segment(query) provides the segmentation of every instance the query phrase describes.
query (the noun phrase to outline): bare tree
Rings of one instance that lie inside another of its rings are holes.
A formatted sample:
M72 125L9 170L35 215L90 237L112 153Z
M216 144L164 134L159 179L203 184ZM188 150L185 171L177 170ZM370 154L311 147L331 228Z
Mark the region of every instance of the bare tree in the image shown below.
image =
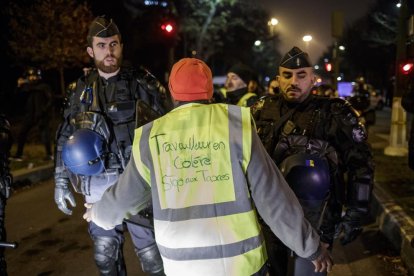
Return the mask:
M61 92L63 96L65 90L64 71L67 68L80 67L90 60L85 51L86 43L86 37L89 23L94 19L87 2L79 3L77 1L65 0L35 0L31 6L23 6L12 2L9 7L10 19L9 23L10 33L9 45L13 52L16 62L36 64L45 70L54 69L59 72L60 78Z
M185 46L184 51L191 52L203 60L207 60L213 55L219 52L222 52L224 47L237 48L246 50L250 50L254 40L268 36L267 21L269 16L256 4L246 0L198 0L194 1L186 0L177 0L175 3L180 20L180 33Z

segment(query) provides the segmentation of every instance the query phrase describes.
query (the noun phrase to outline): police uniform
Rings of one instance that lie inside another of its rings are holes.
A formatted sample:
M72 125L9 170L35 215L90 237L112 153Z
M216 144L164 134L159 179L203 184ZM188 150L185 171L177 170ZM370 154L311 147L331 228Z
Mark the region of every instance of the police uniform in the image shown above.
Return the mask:
M174 65L170 77L170 90L174 98L182 104L164 116L136 130L132 159L117 185L111 187L86 215L104 228L114 227L124 216L138 211L152 198L157 242L164 262L166 275L209 275L214 276L241 275L266 275L266 253L255 211L256 207L262 217L286 244L304 258L315 260L320 253L318 248L319 237L304 217L300 205L273 162L266 153L255 131L248 108L223 104L205 104L212 96L211 70L200 60L187 58L181 60ZM283 209L290 212L279 212Z
M24 147L29 133L36 125L39 129L40 139L44 146L45 152L45 160L49 160L53 159L52 151L50 127L50 115L53 108L53 97L51 87L46 83L42 79L41 71L39 69L29 68L26 74L27 82L20 89L27 94L27 98L25 108L25 114L22 126L18 136L18 143L16 153L13 158L17 161L21 161L22 155L23 157Z
M65 200L74 201L68 187L69 178L74 190L83 194L87 203L94 203L99 201L104 191L118 181L119 177L129 161L135 128L141 123L153 119L153 114L163 114L169 106L165 89L149 72L142 68L137 70L131 68L121 67L119 73L107 79L100 77L97 71L93 70L69 86L66 103L63 112L64 119L57 132L55 179L56 184L55 195L55 200L59 208L67 214L71 214L70 210L66 208ZM93 223L89 223L89 232L94 242L95 248L95 261L102 275L122 275L126 273L122 254L123 236L123 226L121 222L116 228L108 231L101 228ZM140 260L143 271L155 275L163 275L162 261L155 243L150 212L145 212L126 222L129 231L137 254ZM94 36L109 37L120 33L114 23L99 16L91 26ZM140 108L142 102L148 108L142 112Z
M12 177L10 173L8 157L9 157L10 150L12 143L12 139L10 129L10 125L4 115L0 114L0 241L5 242L6 240L6 230L4 226L5 212L6 202L10 192L10 187L12 183ZM0 275L7 275L7 271L6 262L4 254L4 248L0 248Z
M295 103L286 101L283 95L262 98L257 104L252 107L252 112L256 122L258 133L267 151L283 173L287 181L301 203L306 217L315 229L319 231L322 241L332 245L336 230L343 230L345 234L342 240L344 244L353 240L361 231L361 220L368 212L373 184L373 166L372 157L364 126L359 122L357 114L348 102L341 99L331 99L310 94L302 103ZM273 268L272 275L284 275L286 271L287 253L286 249L270 232L266 230L270 264ZM283 68L296 69L304 67L311 67L307 55L296 48L291 50L282 60ZM312 275L313 267L309 262L305 262L300 258L296 258L294 263L295 275ZM341 217L342 207L345 207L345 216Z

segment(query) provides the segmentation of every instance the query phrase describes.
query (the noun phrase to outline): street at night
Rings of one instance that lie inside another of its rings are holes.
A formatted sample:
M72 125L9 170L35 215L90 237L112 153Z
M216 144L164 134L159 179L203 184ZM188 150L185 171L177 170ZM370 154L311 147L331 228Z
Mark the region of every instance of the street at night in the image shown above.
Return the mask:
M315 275L348 276L414 276L414 0L345 0L341 1L271 0L221 0L207 1L177 0L46 0L6 0L0 2L0 50L5 55L0 79L0 247L0 276L94 275L209 276L302 276Z
M6 226L8 233L8 240L18 242L19 246L15 249L6 249L6 255L9 274L18 276L29 275L98 275L93 259L93 249L91 241L86 229L86 223L82 218L84 209L81 205L82 200L81 196L76 196L77 205L72 216L67 216L58 210L53 199L54 184L52 178L18 189L11 197L8 202L7 209ZM372 218L365 227L361 236L353 243L343 246L336 240L333 252L335 264L333 271L328 275L339 276L349 276L372 275L386 276L393 275L408 275L399 255L387 238L379 229L376 221ZM389 130L390 108L377 112L377 124L371 127L370 134L373 147L380 148L385 146ZM128 232L126 233L125 254L127 269L130 275L145 275L140 268L139 262L133 250Z

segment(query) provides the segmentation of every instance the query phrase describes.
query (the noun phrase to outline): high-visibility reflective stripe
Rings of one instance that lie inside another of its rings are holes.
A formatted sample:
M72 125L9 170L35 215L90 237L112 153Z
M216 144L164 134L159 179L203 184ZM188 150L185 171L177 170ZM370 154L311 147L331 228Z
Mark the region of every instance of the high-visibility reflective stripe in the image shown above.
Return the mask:
M237 213L232 215L198 219L190 219L182 221L171 222L158 220L154 219L154 228L156 229L157 241L160 244L166 247L173 248L182 248L215 246L221 244L229 244L255 237L259 235L259 232L256 219L256 214L254 210L243 213ZM186 232L186 238L182 240L170 237ZM239 226L243 224L243 228Z
M177 261L188 260L211 259L223 258L232 257L243 254L249 251L259 247L263 242L259 235L245 240L230 244L205 247L179 248L168 248L158 244L159 252L165 257L169 259Z
M147 125L143 125L145 126L135 129L134 140L133 145L140 145L138 146L133 146L132 150L134 155L135 164L139 172L144 179L146 181L148 185L151 185L151 173L149 168L150 164L149 165L148 160L144 160L147 161L145 164L142 158L144 155L144 157L149 155L149 152L143 154L141 153L141 149L143 149L147 148L146 146L151 127L152 127L152 122Z
M212 259L186 260L177 261L169 259L163 256L163 260L164 270L168 276L196 275L199 276L249 276L254 274L262 268L267 257L266 253L263 249L264 243L262 246L247 252L245 254L232 257Z
M239 171L237 162L232 162L232 166L234 181L239 184L243 183L242 187L245 187L246 181L245 173L247 170L248 163L250 159L251 153L251 135L244 135L243 133L251 133L251 115L249 108L235 106L233 105L229 105L229 121L234 122L230 124L231 152L231 160L242 160L242 165L243 171ZM240 116L242 119L240 122ZM241 136L244 139L240 139Z

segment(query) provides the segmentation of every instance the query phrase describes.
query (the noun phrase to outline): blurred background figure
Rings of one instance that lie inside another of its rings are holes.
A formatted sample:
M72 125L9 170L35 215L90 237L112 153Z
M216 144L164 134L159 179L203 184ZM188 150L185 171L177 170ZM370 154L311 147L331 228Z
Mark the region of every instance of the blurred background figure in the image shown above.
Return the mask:
M278 95L279 93L279 83L276 76L269 81L269 82L266 93L268 95Z
M367 129L372 125L374 125L376 121L376 115L375 111L371 106L371 98L369 90L369 85L365 81L363 77L356 78L356 82L350 97L347 99L354 109L358 111L359 117Z
M253 73L252 79L249 82L247 87L248 93L253 93L260 97L265 95L265 91L263 87L260 84L259 79L257 75Z
M226 99L226 103L241 106L249 107L256 102L259 97L255 92L250 92L248 86L253 79L254 81L254 73L251 68L243 64L239 63L234 65L228 70L227 77L225 85L226 91L225 97ZM255 83L251 84L251 89L254 89Z
M331 98L336 98L340 95L338 95L338 91L335 90L331 85L327 84L322 84L318 86L316 90L317 94L318 95Z
M414 79L411 79L411 81L409 85L407 90L403 93L402 100L401 104L405 111L414 114ZM409 146L408 159L408 164L411 169L414 170L414 117L411 122L409 141L408 142Z
M18 138L17 151L11 160L19 161L23 161L23 156L24 146L27 140L29 132L35 127L37 127L39 131L41 141L45 149L45 160L53 160L50 132L50 121L53 104L52 91L50 86L42 80L42 74L40 69L32 67L29 67L24 73L22 77L18 79L18 90L26 95L26 102L24 112L24 116Z

